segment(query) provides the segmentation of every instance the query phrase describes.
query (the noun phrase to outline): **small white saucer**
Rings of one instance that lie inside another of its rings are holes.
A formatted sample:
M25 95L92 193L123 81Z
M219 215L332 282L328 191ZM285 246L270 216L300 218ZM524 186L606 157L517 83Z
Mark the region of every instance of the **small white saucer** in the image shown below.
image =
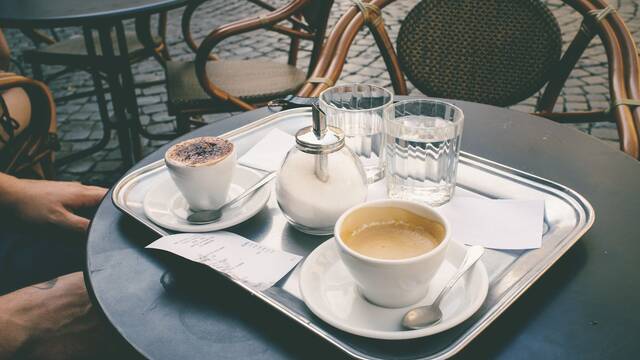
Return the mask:
M167 172L159 177L157 181L146 194L143 201L145 215L156 224L167 229L182 232L208 232L220 230L236 225L250 218L256 214L264 207L268 200L271 192L271 183L256 191L253 195L225 210L217 222L201 225L190 224L186 219L192 213L186 201ZM261 179L265 175L245 167L237 166L228 195L227 201L231 200Z
M481 260L466 274L458 282L441 303L443 318L441 322L431 327L417 330L404 330L401 325L401 319L408 310L417 306L431 304L434 298L453 274L462 261L465 253L465 247L455 242L450 242L445 261L431 283L426 297L416 304L403 308L392 309L377 306L370 303L361 296L351 276L339 257L337 246L333 238L318 246L304 261L299 278L300 291L307 306L316 316L333 326L344 331L365 337L389 340L412 339L435 334L449 329L459 324L474 314L485 300L488 290L488 275Z

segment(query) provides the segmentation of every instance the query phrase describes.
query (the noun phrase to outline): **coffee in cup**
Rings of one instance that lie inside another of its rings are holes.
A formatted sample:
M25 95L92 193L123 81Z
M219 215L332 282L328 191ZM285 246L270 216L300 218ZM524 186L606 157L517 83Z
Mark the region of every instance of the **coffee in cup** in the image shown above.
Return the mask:
M191 209L196 211L216 209L225 204L236 165L236 153L234 144L223 138L206 136L208 137L199 137L183 141L170 147L165 154L165 163L177 187L189 205Z
M436 248L443 241L445 233L444 226L439 222L431 220L399 207L365 207L353 213L345 219L341 231L341 236L345 244L356 252L369 257L381 259L404 259L419 256Z
M374 304L386 307L402 307L410 305L422 299L426 294L430 280L436 273L443 261L450 236L448 222L430 207L414 202L399 200L382 200L359 205L349 210L342 215L336 224L335 233L341 259L355 280L362 295Z

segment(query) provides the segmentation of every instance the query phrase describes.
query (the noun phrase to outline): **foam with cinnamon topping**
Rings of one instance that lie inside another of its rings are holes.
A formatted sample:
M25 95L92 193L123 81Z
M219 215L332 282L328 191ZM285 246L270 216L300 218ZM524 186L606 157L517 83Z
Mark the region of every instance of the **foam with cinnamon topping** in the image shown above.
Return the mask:
M234 145L227 140L217 137L199 137L190 139L174 145L166 152L166 158L176 164L187 166L200 166L213 164L225 158L232 153Z

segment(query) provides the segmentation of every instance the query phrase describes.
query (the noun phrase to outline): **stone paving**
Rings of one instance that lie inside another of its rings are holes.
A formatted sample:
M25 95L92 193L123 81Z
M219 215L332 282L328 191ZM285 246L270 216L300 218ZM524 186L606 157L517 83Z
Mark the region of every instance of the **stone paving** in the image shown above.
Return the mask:
M608 107L607 58L603 47L596 38L590 46L569 79L557 106L558 110L567 111L601 109ZM57 103L57 110L61 145L60 156L87 148L101 138L102 132L97 106L93 97ZM115 133L106 149L88 157L59 168L58 175L60 179L81 181L86 183L110 186L124 173ZM368 31L362 31L354 42L341 78L342 82L366 82L390 87L390 82L383 62ZM217 54L224 58L269 58L287 62L288 37L270 32L260 31L255 33L234 37L222 43ZM260 9L244 0L210 0L201 6L194 19L193 31L196 39L201 39L213 28L228 22L260 13ZM166 101L166 91L164 84L137 90L142 123L152 132L174 131L174 119L167 114ZM49 83L54 95L58 97L93 89L91 77L84 72L74 72L63 76ZM183 42L180 28L181 10L174 10L169 14L168 33L169 48L173 59L193 59L193 54ZM565 42L570 41L580 25L581 17L558 0L548 0L548 4L561 26ZM611 2L623 17L636 40L640 42L640 0L618 0ZM402 19L419 0L401 0L384 9L385 20L391 36L394 41ZM150 59L133 66L136 82L164 80L163 68L155 60ZM582 125L576 126L617 148L618 135L614 124L597 124L592 126ZM21 33L11 29L4 31L15 57L20 62L22 50L33 45ZM335 0L330 26L351 4L350 0ZM299 65L302 69L307 65L310 52L310 44L302 44ZM527 112L533 109L537 95L513 107L514 109ZM80 32L77 28L56 29L59 37L79 36ZM143 140L144 152L149 153L166 142ZM204 117L207 122L213 122L232 115L231 112ZM45 67L45 76L61 69L57 67ZM285 0L277 0L274 4L283 4ZM25 75L32 74L27 67Z

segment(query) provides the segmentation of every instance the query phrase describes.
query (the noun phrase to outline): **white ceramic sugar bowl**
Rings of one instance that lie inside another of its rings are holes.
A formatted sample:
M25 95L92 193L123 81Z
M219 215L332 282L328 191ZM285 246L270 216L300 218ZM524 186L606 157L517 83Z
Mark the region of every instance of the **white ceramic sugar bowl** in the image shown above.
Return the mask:
M353 206L365 202L367 195L367 185L366 176L361 162L345 144L344 133L340 129L327 126L325 117L318 108L313 106L313 126L302 128L296 133L296 145L287 154L277 177L276 190L278 204L287 219L294 227L303 232L315 235L328 235L333 233L335 223L342 213Z

